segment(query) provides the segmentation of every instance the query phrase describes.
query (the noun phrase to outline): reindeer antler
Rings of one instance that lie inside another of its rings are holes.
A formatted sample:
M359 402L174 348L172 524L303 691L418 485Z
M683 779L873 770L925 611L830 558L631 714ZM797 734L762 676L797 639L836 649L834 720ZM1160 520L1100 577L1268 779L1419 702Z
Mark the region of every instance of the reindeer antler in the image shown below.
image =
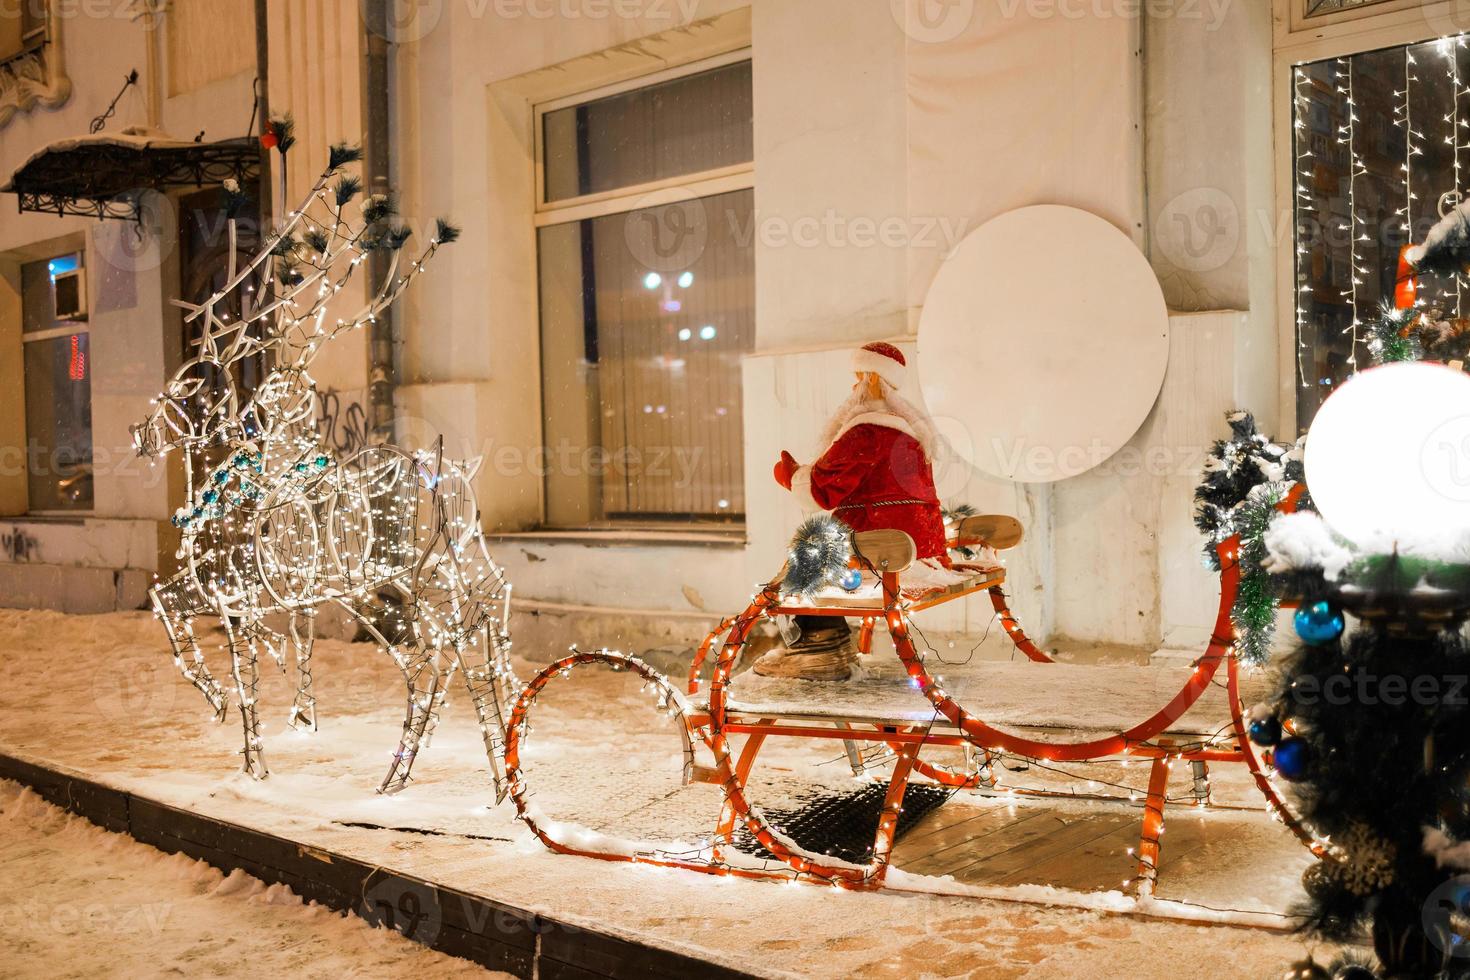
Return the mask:
M396 206L391 196L379 194L365 198L360 219L354 220L347 212L348 205L363 192L361 178L341 171L344 167L361 159L361 149L341 142L330 147L328 164L298 207L289 212L282 226L237 270L234 246L237 234L234 215L242 196L238 188L226 186L230 265L225 284L202 304L175 302L187 310L186 323L202 319L201 351L226 367L267 350L289 351L288 361L295 367L306 368L326 342L375 319L402 294L439 247L458 238L458 228L438 218L433 236L405 273L399 274L412 230L395 219ZM383 284L361 309L350 316L331 318L331 304L369 254L382 249L393 253ZM221 308L233 297L238 297L241 314L235 322Z

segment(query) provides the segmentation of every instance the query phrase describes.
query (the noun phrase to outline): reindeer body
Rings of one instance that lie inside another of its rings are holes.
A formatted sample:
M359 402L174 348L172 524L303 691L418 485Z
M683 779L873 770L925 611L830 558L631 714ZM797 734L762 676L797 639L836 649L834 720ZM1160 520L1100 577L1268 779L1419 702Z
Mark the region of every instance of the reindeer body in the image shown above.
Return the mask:
M471 482L479 463L444 459L442 450L411 452L389 445L373 445L338 459L316 428L318 396L308 366L327 340L371 320L401 293L442 241L453 241L454 230L440 221L437 235L404 276L396 275L408 233L385 223L392 209L380 201L356 228L342 214L357 179L341 177L334 192L326 183L355 151L334 146L333 163L275 238L205 304L190 309L189 319L204 318L200 353L176 372L148 420L133 429L140 455L182 451L187 504L173 516L181 531L180 570L149 593L182 671L223 719L229 691L211 674L192 627L197 616L219 619L231 657L231 683L244 728L244 770L256 779L267 776L257 705L261 648L284 669L286 645L294 649L298 683L289 724L315 730L317 720L310 665L317 610L329 602L347 611L402 670L409 695L402 735L379 791L396 792L406 784L416 753L427 743L453 674L462 670L478 717L499 796L504 794L498 758L504 735L502 700L518 687L508 661L509 586L485 544ZM384 286L357 316L327 325L328 305L373 248L392 250L392 263ZM244 357L269 357L274 365L253 392L239 392L230 368ZM221 309L235 299L243 312L233 323ZM278 270L272 258L309 266L304 276L289 264ZM292 233L304 226L304 243Z

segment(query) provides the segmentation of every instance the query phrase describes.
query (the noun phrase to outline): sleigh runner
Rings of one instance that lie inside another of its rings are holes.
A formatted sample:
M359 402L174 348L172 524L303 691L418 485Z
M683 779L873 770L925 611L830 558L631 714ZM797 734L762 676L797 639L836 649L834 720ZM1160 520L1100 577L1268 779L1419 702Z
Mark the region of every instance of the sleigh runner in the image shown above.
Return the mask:
M697 649L683 691L638 659L607 651L577 652L545 668L531 681L513 707L507 731L506 766L510 792L521 817L546 845L557 852L747 877L803 878L859 890L882 887L887 879L906 794L916 784L999 795L1078 796L1002 784L997 763L1003 756L1056 763L1138 758L1149 765L1133 879L1140 895L1152 894L1160 866L1166 803L1176 764L1188 766L1193 806L1212 807L1208 776L1211 763L1245 764L1271 811L1314 851L1320 846L1284 808L1247 736L1231 616L1239 582L1238 538L1217 546L1222 568L1217 621L1206 650L1173 685L1160 683L1155 668L1058 664L1028 638L1006 602L1004 567L988 563L956 563L963 580L941 588L906 588L903 577L914 561L914 543L900 530L855 533L851 566L863 575L862 587L796 600L780 593L780 576L758 592L744 611L722 622ZM539 813L519 753L535 703L557 679L592 665L637 674L680 728L685 782L718 786L724 803L712 836L700 850L637 845L555 822ZM869 861L862 864L807 850L773 825L754 797L751 776L771 739L825 740L842 745L856 775L880 763L888 772ZM844 617L857 620L860 651L871 655L875 630L886 629L896 654L861 679L832 685L733 672L754 629L761 621L788 615ZM1025 661L984 663L961 681L933 672L914 642L912 617L942 604L986 592L1007 635ZM950 546L1013 547L1020 539L1020 526L1010 518L974 517L960 524ZM756 860L734 847L740 831L776 862ZM962 750L963 767L933 762L933 750ZM717 646L712 676L706 685L698 677ZM1102 794L1092 799L1130 802Z

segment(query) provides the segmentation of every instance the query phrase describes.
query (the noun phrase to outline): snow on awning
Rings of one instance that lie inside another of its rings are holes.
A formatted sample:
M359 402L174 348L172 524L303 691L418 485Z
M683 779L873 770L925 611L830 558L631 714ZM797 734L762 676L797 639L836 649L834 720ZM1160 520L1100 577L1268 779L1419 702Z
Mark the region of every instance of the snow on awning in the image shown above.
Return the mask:
M112 218L134 218L136 197L145 190L163 191L175 187L204 187L232 178L247 183L258 177L261 151L258 143L250 137L213 142L181 141L156 130L131 127L116 133L105 133L54 141L31 155L0 191L18 195L20 211Z

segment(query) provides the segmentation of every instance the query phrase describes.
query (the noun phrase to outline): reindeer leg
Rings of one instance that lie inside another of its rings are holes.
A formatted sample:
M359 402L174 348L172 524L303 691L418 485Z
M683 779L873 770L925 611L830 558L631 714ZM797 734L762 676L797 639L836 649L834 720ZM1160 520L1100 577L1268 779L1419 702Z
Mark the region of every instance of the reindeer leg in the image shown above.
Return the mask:
M442 674L437 662L437 651L417 650L406 662L403 667L407 690L407 707L402 736L388 773L378 791L384 794L396 794L406 785L417 753L424 744L425 732L432 729L432 721L443 699Z
M297 689L289 719L289 726L296 730L317 731L316 706L311 669L311 660L314 644L316 610L310 609L291 613L288 629L295 652L298 681Z
M217 721L223 721L228 707L228 695L209 670L192 628L192 617L182 611L170 612L165 595L175 595L178 586L172 582L150 590L149 595L156 614L165 627L174 657L174 661L184 678L200 691L215 711Z
M482 635L474 649L475 659L473 663L463 663L464 676L480 729L495 790L495 804L502 802L509 791L502 765L505 736L505 721L501 689L506 673L500 663L504 658L500 646L498 632L491 636ZM491 623L490 630L498 629L497 624ZM467 651L460 651L461 659Z
M264 758L257 706L259 679L256 646L241 637L222 610L221 616L227 635L232 661L232 671L244 732L243 771L255 779L265 779L268 773Z

